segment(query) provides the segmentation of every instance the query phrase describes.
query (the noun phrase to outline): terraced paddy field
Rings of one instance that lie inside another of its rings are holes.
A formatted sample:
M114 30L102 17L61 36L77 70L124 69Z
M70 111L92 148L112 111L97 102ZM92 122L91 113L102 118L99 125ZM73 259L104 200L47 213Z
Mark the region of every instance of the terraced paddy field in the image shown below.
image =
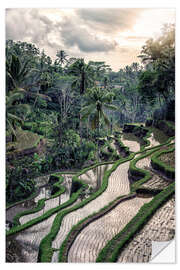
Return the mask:
M100 251L112 237L116 235L136 214L140 208L145 203L149 202L153 198L139 198L137 197L130 200L121 203L114 209L109 213L95 221L85 228L78 236L72 246L69 252L68 258L68 262L84 263L91 262L96 262L96 259Z
M137 263L149 262L152 252L152 241L167 241L171 240L174 236L175 228L175 199L174 197L171 199L160 208L148 222L140 232L135 235L131 242L126 246L118 258L118 262L123 263L128 263L132 262Z
M14 239L21 247L21 255L23 259L23 262L37 262L37 259L39 247L41 240L47 233L50 229L53 221L56 215L57 214L54 214L47 219L29 228L24 230L15 236ZM69 175L63 175L64 177L64 184L67 188L65 193L55 198L51 199L45 201L45 205L43 209L39 211L32 214L22 216L20 219L20 224L24 224L38 217L39 217L49 210L56 207L62 203L64 203L68 200L69 200L70 195L71 181L72 175L67 174ZM50 189L47 187L43 187L38 195L34 200L37 203L40 199L45 198L50 198ZM62 198L60 197L63 196Z
M130 134L130 136L127 132L127 134L123 134L121 138L121 140L125 146L129 147L129 150L132 152L138 152L140 149L140 142L141 142L139 138L135 136L132 135L134 134ZM132 139L133 136L133 141Z
M112 201L119 196L128 194L130 190L129 185L128 174L129 162L126 162L119 166L115 172L113 172L109 178L108 185L107 189L98 197L83 207L69 214L64 218L60 229L58 234L53 242L53 248L60 248L61 245L67 234L73 226L81 220L88 216L94 212L96 212ZM52 258L54 262L58 261L57 255Z
M80 179L87 184L93 188L96 188L97 184L97 178L101 184L102 182L102 181L105 171L110 169L113 166L110 164L105 165L99 166L93 169L89 170L84 174L79 176L79 180Z
M110 164L104 164L97 167L91 168L77 178L92 188L93 192L97 192L97 180L101 186L107 173L110 172L107 187L97 196L86 202L86 199L91 198L92 193L86 193L85 198L79 197L73 204L69 204L64 210L68 212L63 216L62 221L58 230L50 245L53 250L51 262L58 262L61 249L67 236L74 226L83 220L98 213L99 213L118 198L124 197L130 194L130 183L128 174L130 159L118 164L115 170L111 170L115 162ZM91 222L80 231L69 248L66 262L96 262L97 257L100 252L114 236L116 236L132 219L145 204L151 202L154 196L141 196L134 194L131 198L121 201L104 214ZM151 255L150 241L160 239L167 239L175 228L174 219L174 197L157 211L146 225L130 242L119 255L118 262L147 262ZM49 234L60 211L51 215L46 219L19 232L11 236L11 241L19 245L21 252L21 256L15 258L15 262L38 262L39 247ZM35 199L35 205L41 198L47 198L45 205L42 209L34 213L27 215L23 215L20 219L20 223L25 225L29 222L49 212L48 211L64 204L71 200L71 180L73 175L63 174L64 180L63 185L65 188L65 192L54 198L50 198L51 194L48 190L42 190ZM165 179L154 172L151 172L151 178L141 185L142 188L160 189L164 189L170 184ZM136 167L145 170L151 171L151 155L141 159L136 163ZM140 149L140 144L135 141L123 141L124 145L129 147L131 151L137 153ZM154 138L153 133L149 139L151 145L146 148L146 153L159 144ZM116 151L116 146L113 141L111 145ZM134 159L143 154L138 154L134 155ZM76 209L72 208L76 205ZM144 250L143 254L140 250Z
M175 151L172 151L174 152L164 154L159 157L160 160L168 166L173 167L174 169L175 165Z

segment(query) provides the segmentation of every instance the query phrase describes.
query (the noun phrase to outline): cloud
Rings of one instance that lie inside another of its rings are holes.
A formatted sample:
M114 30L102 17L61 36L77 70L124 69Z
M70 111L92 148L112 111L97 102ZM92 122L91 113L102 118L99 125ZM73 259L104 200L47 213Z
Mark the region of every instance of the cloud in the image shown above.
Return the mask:
M14 9L7 9L6 12L6 38L9 39L16 39L18 38L20 40L24 38L24 36L26 36L28 32L28 28L26 28L27 26L22 19L26 17L26 10L22 9L18 9L18 11L16 12L14 12Z
M98 34L91 32L93 31L84 25L79 25L78 26L77 21L73 21L69 18L65 18L65 19L61 24L61 28L60 32L63 40L65 44L69 47L76 46L78 47L80 51L85 52L107 52L116 48L117 44L114 40L110 41L104 38L100 38L99 39Z
M64 14L64 17L60 12L61 18L61 22L54 21L47 17L44 9L7 9L6 16L6 39L20 40L33 43L40 47L49 47L55 50L68 48L69 49L73 48L77 51L84 52L106 52L116 49L117 43L113 40L109 40L102 37L98 37L99 33L95 33L90 27L86 27L82 19L75 14L73 18Z
M127 36L126 39L129 40L135 41L138 40L136 41L141 40L146 40L150 37L146 36Z
M41 14L39 9L7 9L6 14L6 38L9 39L25 41L34 43L38 45L38 46L42 46L48 43L50 44L51 42L48 37L48 35L52 33L54 23L45 16Z
M137 8L131 9L132 8L126 9L114 9L110 8L112 9L77 9L75 13L89 25L94 28L104 32L107 33L119 32L131 29L139 16L144 9L135 9Z
M52 17L48 17L45 9L27 9L7 9L6 16L6 39L21 40L33 43L40 47L44 47L54 49L54 51L60 49L74 49L76 53L79 52L91 53L96 52L107 52L115 50L118 46L117 42L113 38L112 33L126 29L133 25L137 16L141 11L138 9L75 9L73 13L69 17L68 13L64 13L59 10L61 19L61 21L53 21ZM46 11L50 13L50 9Z
M91 60L104 61L115 66L116 70L121 65L132 60L132 55L136 55L135 46L140 45L140 39L136 42L135 34L130 34L126 39L122 34L123 41L122 43L117 39L121 37L121 32L131 29L140 15L143 9L72 9L70 10L54 9L22 8L6 9L6 38L16 41L23 41L35 44L40 50L44 49L46 54L55 59L57 50L65 50L69 57L82 57L87 61ZM131 49L133 43L135 48Z

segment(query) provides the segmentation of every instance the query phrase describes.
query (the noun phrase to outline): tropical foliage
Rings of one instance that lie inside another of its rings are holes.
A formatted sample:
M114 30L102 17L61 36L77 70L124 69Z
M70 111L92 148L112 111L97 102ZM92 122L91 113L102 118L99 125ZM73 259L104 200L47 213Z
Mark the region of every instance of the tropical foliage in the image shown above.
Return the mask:
M107 137L117 128L122 127L124 123L145 122L147 118L175 120L174 108L175 104L175 32L174 25L166 25L162 31L162 35L157 39L149 39L143 47L140 57L142 64L134 63L115 72L104 61L90 61L86 63L83 58L69 57L64 49L58 49L55 60L53 60L34 45L26 42L7 40L6 45L6 119L7 149L14 149L14 144L17 139L17 130L31 132L43 137L45 147L40 147L38 154L18 159L7 159L7 200L16 201L19 197L12 194L12 190L21 186L21 195L26 190L30 190L30 186L21 175L22 169L28 169L30 179L41 174L62 169L76 169L97 162L100 158L100 147L99 138ZM23 188L27 183L27 189ZM21 183L20 178L25 182Z

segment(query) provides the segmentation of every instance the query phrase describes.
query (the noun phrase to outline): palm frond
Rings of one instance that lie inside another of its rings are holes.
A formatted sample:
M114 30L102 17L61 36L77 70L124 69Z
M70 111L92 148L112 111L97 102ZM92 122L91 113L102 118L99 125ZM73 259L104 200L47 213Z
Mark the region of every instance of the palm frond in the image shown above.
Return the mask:
M12 125L8 119L6 119L7 123L7 124L9 127L11 131L15 136L16 137L17 137L16 134L16 132Z
M18 122L23 122L23 120L15 115L10 113L7 113L7 117L13 120L20 121ZM7 121L9 121L8 118Z
M117 110L118 109L115 105L104 103L103 106L108 109L111 110Z
M102 101L105 102L111 102L114 95L112 92L109 92L105 93L102 97Z
M23 77L27 76L26 75L29 71L30 70L26 68L29 62L29 60L27 60L24 64L22 68L21 66L21 68L18 75L20 78Z
M13 93L12 91L10 95L6 97L7 99L6 105L8 106L12 104L14 101L23 99L24 95L24 94L17 91Z
M13 78L14 76L14 78L18 77L18 76L20 69L21 64L19 58L15 55L13 54L11 59L11 63L10 68L11 72L10 72Z
M14 87L16 88L17 85L16 82L13 77L10 73L11 72L7 72L7 76L11 79L12 82Z
M95 104L90 104L92 105L85 106L80 112L82 116L81 119L83 120L87 119L90 114L94 111L96 107L95 108Z

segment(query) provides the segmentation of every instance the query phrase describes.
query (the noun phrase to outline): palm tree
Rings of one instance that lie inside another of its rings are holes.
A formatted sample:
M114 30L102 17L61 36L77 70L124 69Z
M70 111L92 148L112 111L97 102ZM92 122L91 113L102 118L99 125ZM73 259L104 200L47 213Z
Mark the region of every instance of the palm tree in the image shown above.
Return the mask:
M33 86L38 86L40 81L35 81L37 82L32 85L27 85L27 81L32 72L36 71L36 73L39 73L39 70L34 68L29 67L29 60L28 60L24 62L26 63L22 64L18 56L17 56L13 54L12 53L11 60L6 62L6 75L9 80L10 80L11 88L13 89L9 89L10 86L8 86L7 92L12 91L12 90L16 92L22 92L24 95L25 103L27 103L30 97L34 99L35 99L35 103L38 96L39 97L46 100L52 100L47 95L41 94L40 94L38 89L36 92L31 92L30 89Z
M60 64L62 66L64 64L68 61L67 58L68 55L66 54L64 50L60 50L59 52L58 50L56 56L59 58L55 60L56 65L57 64Z
M98 131L98 161L99 163L100 146L99 142L100 132L100 120L102 119L105 123L105 124L109 126L110 122L104 111L104 109L113 110L117 110L116 106L112 105L112 99L114 95L112 92L108 92L97 87L93 87L87 91L86 98L86 103L82 110L81 109L82 116L82 120L86 119L90 116L92 116L90 120L92 129L97 129ZM99 186L98 179L97 181L97 189Z
M25 119L25 116L29 114L31 111L30 106L27 104L22 104L21 101L23 100L24 96L24 95L22 92L18 91L11 91L6 97L6 125L7 129L9 129L13 135L13 140L15 139L16 135L16 127L17 123L21 123L22 124Z
M26 79L29 74L29 73L33 70L29 68L29 60L26 60L23 65L17 55L12 54L10 60L11 61L6 61L6 73L7 77L11 84L13 89L21 88L23 84L23 83Z
M93 86L94 84L94 70L91 65L90 63L86 64L85 65L84 59L78 59L77 61L72 64L69 68L69 73L75 76L75 80L73 81L72 86L74 88L79 89L80 95L82 96L85 92L87 88ZM81 116L81 112L80 115L80 136L82 142L82 129ZM82 97L81 100L80 108L82 108Z
M94 70L91 65L90 63L86 64L85 65L84 59L79 59L71 65L69 69L69 73L75 76L77 78L73 81L72 86L73 87L79 88L80 94L83 95L88 87L90 87L94 85Z

